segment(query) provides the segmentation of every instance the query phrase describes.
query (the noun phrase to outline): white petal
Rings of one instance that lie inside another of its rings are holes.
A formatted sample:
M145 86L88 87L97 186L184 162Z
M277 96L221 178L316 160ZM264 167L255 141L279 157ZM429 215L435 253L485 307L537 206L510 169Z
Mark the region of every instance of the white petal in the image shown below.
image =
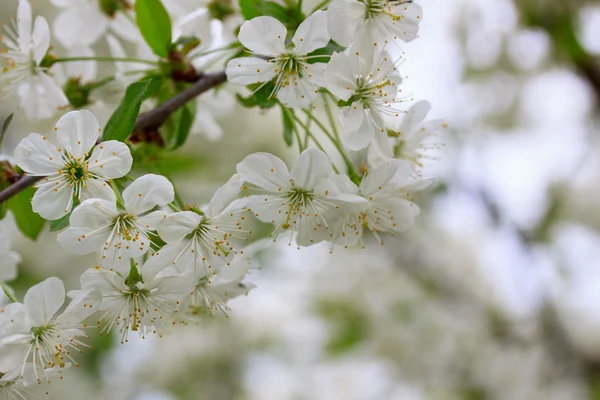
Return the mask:
M53 182L41 185L33 196L32 203L32 209L42 217L48 220L55 220L61 218L70 212L74 201L73 192L73 188L67 186L66 181L61 181L58 186Z
M318 87L314 86L312 80L308 77L296 78L295 75L289 84L283 86L277 93L277 99L286 106L292 108L307 108L318 96Z
M287 31L281 22L274 18L269 16L259 16L243 23L239 31L238 40L248 49L258 54L268 56L276 56L285 53L285 42Z
M112 19L110 19L109 23L111 30L123 39L129 41L127 42L135 43L143 40L139 30L135 24L122 12L117 12ZM130 17L133 13L128 13Z
M32 42L34 58L37 64L41 62L48 50L50 45L50 31L47 20L39 15L35 20L34 25L32 36Z
M330 158L320 150L313 148L309 148L303 152L290 172L290 176L296 186L302 188L309 190L315 188L321 180L329 177L332 172L332 163Z
M423 17L423 9L419 4L412 3L408 4L397 5L393 10L393 13L397 15L402 15L402 19L394 24L396 35L406 42L412 41L417 37L419 25Z
M66 63L66 71L69 78L80 78L82 83L90 82L96 78L97 70L97 62L89 60L87 61L79 61ZM94 51L89 46L85 46L77 45L79 46L74 46L68 49L67 54L68 57L94 57L95 55Z
M113 190L110 185L105 181L100 179L90 178L85 180L85 185L80 194L80 201L82 201L95 198L105 200L113 204L116 202L116 196Z
M73 254L85 255L97 252L101 250L105 244L111 232L111 228L107 225L105 228L95 229L87 228L71 227L60 233L57 238L59 244Z
M106 30L110 20L100 9L96 2L90 2L77 6L71 7L61 12L55 20L53 26L54 30L54 34L58 41L66 47L78 45L89 46L96 42Z
M159 210L150 213L142 217L137 220L138 225L142 226L145 230L156 230L161 222L165 220L168 214L164 211Z
M356 88L356 72L353 67L353 62L357 62L343 53L334 53L331 58L325 69L324 76L326 87L329 91L342 100L347 101L353 95Z
M73 227L78 227L96 229L111 225L117 217L119 213L114 202L98 199L90 199L85 201L84 201L74 210L70 217L70 225Z
M245 179L239 174L234 174L227 183L218 189L213 196L209 205L208 216L213 217L219 214L230 205L239 194Z
M249 183L255 185L268 191L278 193L280 189L285 188L289 186L289 173L287 167L283 161L274 155L267 153L255 153L249 155L241 162L237 166L237 172L243 175L244 180Z
M59 119L56 125L58 138L62 146L71 154L76 158L80 158L85 156L95 144L100 132L99 124L97 118L90 112L86 110L71 111Z
M76 293L62 315L61 323L66 326L74 326L80 323L94 313L100 310L102 303L102 295L100 291L96 289L89 289L85 290L78 290Z
M32 327L41 327L46 325L60 308L64 302L65 298L65 291L63 283L59 278L51 277L32 287L28 290L24 298L26 325Z
M327 12L323 11L316 11L316 12L304 20L297 29L292 40L296 47L295 50L295 54L300 55L305 55L317 49L325 47L329 43L330 37L328 30Z
M171 214L158 225L158 233L161 239L168 243L175 243L183 240L186 235L190 234L193 230L197 228L200 223L204 218L196 213L188 211L183 212L179 212Z
M327 14L328 18L328 29L332 39L340 45L345 47L355 40L358 33L365 18L366 12L366 4L355 0L335 0L329 5Z
M17 266L21 259L20 254L13 251L9 251L4 253L3 254L3 258L0 264L0 282L5 282L14 280L17 276L18 270Z
M30 47L32 28L32 9L30 3L26 0L19 0L18 8L17 13L17 26L18 32L19 44L23 51L28 51Z
M161 207L171 203L174 199L174 190L173 186L169 180L162 176L151 174L147 174L137 179L128 186L122 193L125 206L128 212L135 216L143 213L157 206Z
M129 147L124 143L116 141L106 141L97 145L94 149L91 155L88 163L89 167L89 171L95 174L108 179L115 179L125 176L131 169L133 159Z
M366 196L376 193L386 187L389 181L394 177L398 170L398 164L392 161L384 163L380 168L370 170L366 177L363 180L360 185L361 193Z
M46 119L52 117L56 114L57 110L68 105L68 100L62 90L54 80L47 73L42 73L31 76L18 87L18 94L20 98L20 106L23 110L27 118L35 120Z
M246 85L256 83L262 83L270 81L276 76L274 70L276 67L276 63L254 57L244 57L231 60L227 63L226 74L229 82L235 84Z
M427 115L431 109L431 104L427 101L419 101L410 108L402 120L399 130L400 135L407 135L415 130L419 124L424 121Z
M356 102L351 106L343 107L340 112L340 118L343 131L343 136L344 144L351 150L357 151L368 146L373 136L372 130L361 103Z
M19 167L23 169L26 173L34 175L42 175L44 176L56 174L64 167L61 155L53 144L52 144L42 136L36 133L32 133L21 141L14 152L15 161Z

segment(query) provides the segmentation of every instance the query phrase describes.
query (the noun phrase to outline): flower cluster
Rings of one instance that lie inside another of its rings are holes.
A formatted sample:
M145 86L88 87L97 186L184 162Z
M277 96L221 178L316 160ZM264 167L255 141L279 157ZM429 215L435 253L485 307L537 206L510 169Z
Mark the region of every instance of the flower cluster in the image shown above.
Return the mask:
M415 40L423 12L416 3L399 1L333 0L325 11L325 4L307 16L290 8L284 22L268 14L253 18L225 1L215 0L198 8L183 2L108 0L51 0L61 10L54 24L54 35L67 50L67 58L51 53L49 24L40 16L32 24L32 10L27 0L20 0L17 21L8 27L4 42L1 96L19 96L18 108L30 119L55 120L59 110L70 108L45 136L34 132L20 141L9 169L14 176L36 180L30 210L51 223L61 247L77 255L96 254L97 263L80 276L80 289L69 291L70 302L62 312L66 289L58 278L50 278L30 288L21 304L4 282L14 279L19 256L10 251L10 241L0 241L0 250L5 254L0 275L4 295L0 318L0 393L12 398L33 398L28 383L46 381L77 362L75 354L84 350L89 318L103 335L117 330L124 344L132 334L161 336L174 325L192 323L200 313L227 312L229 299L245 294L255 286L247 280L253 255L280 237L299 248L328 241L333 252L336 246L366 246L371 231L377 242L411 227L420 211L410 193L427 187L431 180L421 177L424 160L435 160L442 145L431 138L446 125L440 121L425 121L431 105L424 100L405 110L400 107L410 99L402 95L397 40ZM280 107L288 145L296 144L301 154L290 169L278 156L261 152L247 155L237 166L236 174L215 192L209 204L183 203L169 178L143 169L157 155L183 146L190 132L202 132L211 140L218 140L223 132L217 121L234 107L234 95L222 84L247 85L249 97L237 96L242 106L263 108ZM100 87L117 83L111 87L123 98L103 129L95 115L111 106L94 97ZM115 62L115 74L96 81L98 60ZM104 35L112 57L96 57L93 48ZM341 168L318 137L325 134L345 164ZM273 225L268 239L251 234L258 221ZM224 69L197 100L190 103L215 68ZM117 36L136 45L136 57L129 57ZM212 22L220 22L220 38L208 27ZM140 111L146 118L160 121L138 125ZM317 113L325 111L329 129Z

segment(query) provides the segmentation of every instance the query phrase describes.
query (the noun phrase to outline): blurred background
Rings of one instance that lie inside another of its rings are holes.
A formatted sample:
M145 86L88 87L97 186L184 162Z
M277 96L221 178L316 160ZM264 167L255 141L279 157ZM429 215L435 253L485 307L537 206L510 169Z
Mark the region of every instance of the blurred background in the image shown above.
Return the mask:
M437 177L435 186L415 197L422 210L416 226L401 236L387 238L385 247L368 238L366 249L337 249L330 255L330 245L318 245L298 251L282 240L263 253L250 279L258 288L231 302L228 315L207 316L198 326L181 327L162 339L133 340L122 346L117 338L92 335L93 348L82 354L81 368L67 371L64 381L51 383L50 399L217 400L600 400L600 59L600 2L580 0L419 0L425 11L419 39L402 47L406 54L404 92L433 103L433 117L446 119L450 127L440 139L447 144L441 160L427 167L422 175ZM239 108L221 120L225 136L216 144L196 135L166 165L185 201L203 203L234 173L236 163L252 151L269 151L293 161L297 150L284 147L279 111L263 114ZM35 244L19 235L9 217L1 223L14 231L16 246L23 259L16 286L20 292L48 276L60 276L69 290L77 288L81 271L94 265L94 258L72 256L56 243L56 233L44 232ZM0 153L9 156L20 139L31 132L48 132L54 121L33 125L17 114ZM46 0L32 0L34 12L52 20L56 14ZM17 0L0 1L1 23L16 13Z

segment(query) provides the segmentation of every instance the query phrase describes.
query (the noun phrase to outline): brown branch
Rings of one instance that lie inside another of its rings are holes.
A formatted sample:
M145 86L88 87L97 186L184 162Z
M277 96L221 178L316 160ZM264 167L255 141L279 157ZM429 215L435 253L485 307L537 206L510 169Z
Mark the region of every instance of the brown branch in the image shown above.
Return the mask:
M226 75L224 71L213 73L207 73L203 75L195 83L185 90L158 106L153 110L139 116L136 121L133 131L132 136L136 133L148 130L157 129L163 125L170 115L203 93L226 81ZM45 177L23 175L21 178L2 191L0 193L0 205Z

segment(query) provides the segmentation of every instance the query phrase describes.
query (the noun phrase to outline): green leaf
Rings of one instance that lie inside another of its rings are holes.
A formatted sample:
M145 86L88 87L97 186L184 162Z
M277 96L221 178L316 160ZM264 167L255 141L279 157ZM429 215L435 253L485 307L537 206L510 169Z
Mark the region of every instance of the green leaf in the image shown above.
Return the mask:
M117 140L123 142L128 138L132 131L136 121L142 101L146 98L146 92L152 80L144 80L133 83L129 85L119 107L113 113L107 123L103 135L103 140Z
M165 124L165 129L162 130L163 134L163 138L166 148L173 150L183 145L187 139L194 121L194 111L195 105L192 103L181 108L171 115Z
M257 1L254 6L258 11L262 15L274 17L284 24L286 24L290 19L287 9L281 5L274 2L268 1Z
M282 104L281 108L282 112L283 125L284 131L283 129L283 134L285 142L288 146L293 146L293 135L295 127L295 123L290 114L290 113L294 111L286 109Z
M168 55L172 40L172 28L170 18L166 10L160 0L137 0L135 4L136 22L145 40L155 54L166 59Z
M29 188L7 200L7 206L13 213L18 227L24 235L34 240L38 237L44 226L45 220L37 214L33 212L30 199L34 196L34 188Z
M256 4L261 1L259 0L239 0L240 9L242 14L246 20L249 20L256 17L261 16L261 14L258 10L256 6Z
M274 82L270 82L266 84L258 84L248 85L249 90L255 90L249 97L245 98L239 95L236 96L240 102L244 107L251 108L257 106L264 109L268 109L278 104L278 100L270 96L275 86Z
M344 51L344 47L342 47L330 40L328 44L324 47L316 50L308 54L307 56L315 58L309 58L308 61L309 64L320 62L328 63L329 57L335 52L340 52ZM315 56L324 56L322 57L313 57Z
M50 229L49 227L50 232L60 231L61 230L69 226L69 222L70 218L72 212L68 213L68 214L57 220L53 221L50 222Z

